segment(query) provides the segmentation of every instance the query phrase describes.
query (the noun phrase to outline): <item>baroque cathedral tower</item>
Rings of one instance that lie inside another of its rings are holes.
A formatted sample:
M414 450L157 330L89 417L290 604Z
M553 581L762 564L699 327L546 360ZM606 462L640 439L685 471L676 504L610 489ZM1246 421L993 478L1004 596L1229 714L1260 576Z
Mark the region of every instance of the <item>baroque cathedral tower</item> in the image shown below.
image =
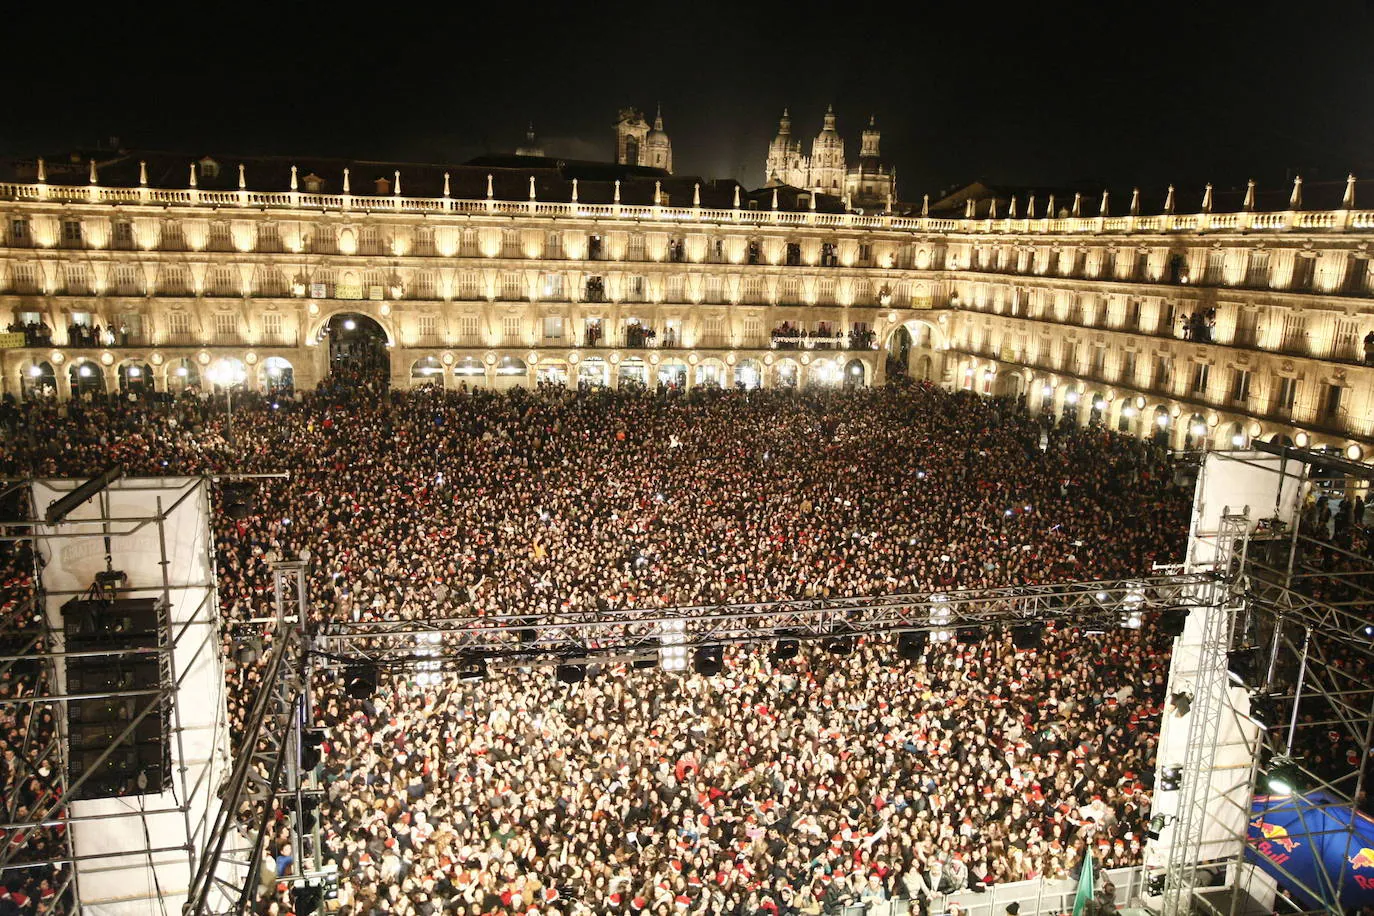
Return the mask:
M616 163L623 165L642 166L661 169L672 174L672 152L670 140L664 129L661 106L658 110L652 128L645 120L642 112L633 108L621 109L615 128L616 136Z
M766 183L771 186L786 185L812 192L847 198L852 206L886 206L895 195L895 171L881 163L879 156L880 134L872 117L863 133L859 158L853 166L846 162L843 139L838 131L833 106L829 106L824 117L822 129L812 142L810 156L803 156L801 142L793 136L790 112L785 109L779 123L778 133L770 143L766 161Z

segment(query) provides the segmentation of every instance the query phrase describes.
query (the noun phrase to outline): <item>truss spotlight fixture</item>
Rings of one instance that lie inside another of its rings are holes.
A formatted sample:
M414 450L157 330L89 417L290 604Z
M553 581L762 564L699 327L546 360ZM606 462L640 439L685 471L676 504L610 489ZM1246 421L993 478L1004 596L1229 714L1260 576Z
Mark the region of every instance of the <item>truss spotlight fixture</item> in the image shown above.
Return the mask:
M800 647L798 640L791 638L780 638L776 643L770 654L770 658L775 662L786 661L796 658L799 653Z
M474 683L484 680L487 675L487 663L485 658L478 654L469 654L460 659L457 669L458 680L469 683Z
M1281 713L1277 697L1270 695L1258 694L1250 696L1249 713L1248 718L1256 724L1261 730L1266 731L1280 724L1280 717Z
M1042 645L1045 626L1039 621L1013 626L1011 633L1014 647L1021 650L1035 649Z
M1159 787L1161 791L1177 791L1180 786L1183 769L1182 765L1172 765L1162 768L1160 778L1160 783Z
M299 916L312 916L320 906L322 899L322 888L313 886L297 885L291 891L294 912Z
M693 653L693 668L696 673L706 677L710 677L720 674L724 667L723 658L723 647L717 645L699 646Z
M571 685L579 683L585 679L587 671L586 666L581 664L565 663L556 666L555 673L556 679L561 683Z
M253 512L252 499L255 490L251 485L235 484L224 487L222 495L225 515L234 520L239 521L249 517Z
M826 651L833 655L844 656L852 654L856 645L856 637L850 635L846 636L839 636L827 638L823 644Z
M1177 818L1162 814L1156 814L1150 820L1146 832L1147 838L1153 840L1159 840L1162 830L1174 822Z
M318 822L317 813L318 801L313 797L307 797L303 799L302 812L300 819L300 829L304 832L308 832L313 830Z
M1300 769L1291 757L1279 755L1272 759L1266 773L1265 781L1270 793L1277 795L1291 795L1301 791L1303 781Z
M1139 610L1127 610L1121 614L1121 626L1124 628L1138 630L1142 628L1143 624L1143 617Z
M973 645L982 641L983 633L979 627L957 627L956 635L957 641L962 644L969 645Z
M308 772L316 768L321 761L321 754L320 747L324 740L323 729L307 729L302 732L301 770Z
M640 670L650 670L659 666L659 641L655 639L649 639L641 651L632 660L631 667Z
M344 680L346 693L350 698L358 700L365 700L370 698L376 690L378 685L378 675L375 667L368 664L350 666L345 672Z
M1256 675L1259 667L1259 649L1248 647L1228 652L1227 657L1228 674L1232 682L1238 686L1251 687L1259 686Z
M1170 638L1182 636L1189 612L1188 608L1169 608L1161 613L1159 620L1159 625L1162 633Z
M899 633L896 649L898 657L904 660L913 661L920 659L924 654L929 641L929 633L925 631L911 631Z
M1193 697L1192 693L1182 692L1177 692L1172 695L1171 701L1171 705L1175 712L1176 716L1183 717L1189 714Z

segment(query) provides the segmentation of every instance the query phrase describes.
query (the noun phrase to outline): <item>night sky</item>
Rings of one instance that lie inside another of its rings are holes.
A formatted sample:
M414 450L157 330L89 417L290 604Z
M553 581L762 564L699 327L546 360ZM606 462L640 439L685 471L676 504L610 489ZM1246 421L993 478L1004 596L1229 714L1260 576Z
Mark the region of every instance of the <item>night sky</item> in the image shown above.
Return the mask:
M662 107L678 172L763 184L763 159L782 107L789 105L807 153L827 103L834 103L849 154L871 113L883 131L883 157L897 166L902 199L971 181L1040 186L1180 187L1180 194L1199 194L1204 181L1235 188L1251 176L1272 189L1298 171L1309 181L1342 179L1348 170L1374 181L1374 12L1363 3L1031 3L1010 14L996 4L768 3L764 12L698 3L592 4L374 4L367 7L282 2L270 6L198 1L164 8L110 2L95 10L19 3L6 13L6 105L0 119L0 154L53 154L118 136L123 146L202 153L303 155L455 162L486 152L511 152L532 120L550 156L608 159L612 154L612 126L619 106Z

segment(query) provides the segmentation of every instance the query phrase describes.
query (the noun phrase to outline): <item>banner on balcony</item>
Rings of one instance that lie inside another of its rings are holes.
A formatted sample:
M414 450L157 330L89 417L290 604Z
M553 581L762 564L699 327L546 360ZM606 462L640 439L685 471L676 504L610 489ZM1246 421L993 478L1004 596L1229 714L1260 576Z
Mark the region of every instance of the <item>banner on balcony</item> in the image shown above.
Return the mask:
M775 346L812 346L824 348L837 348L844 342L841 334L828 335L778 335L772 336L771 340Z
M934 305L933 297L927 296L915 296L912 300L912 309L933 309Z
M26 335L22 332L4 332L0 334L0 349L21 348L26 346Z
M335 289L335 298L340 299L360 300L363 299L363 287L359 284L336 284Z

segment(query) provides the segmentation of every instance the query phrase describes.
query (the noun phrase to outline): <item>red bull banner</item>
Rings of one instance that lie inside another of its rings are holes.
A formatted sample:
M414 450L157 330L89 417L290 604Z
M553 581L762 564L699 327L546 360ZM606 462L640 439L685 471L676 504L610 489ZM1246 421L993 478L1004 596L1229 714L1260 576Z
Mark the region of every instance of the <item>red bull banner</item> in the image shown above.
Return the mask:
M1256 796L1253 801L1247 836L1247 858L1268 872L1305 908L1349 909L1374 906L1374 819L1323 793L1288 796Z

